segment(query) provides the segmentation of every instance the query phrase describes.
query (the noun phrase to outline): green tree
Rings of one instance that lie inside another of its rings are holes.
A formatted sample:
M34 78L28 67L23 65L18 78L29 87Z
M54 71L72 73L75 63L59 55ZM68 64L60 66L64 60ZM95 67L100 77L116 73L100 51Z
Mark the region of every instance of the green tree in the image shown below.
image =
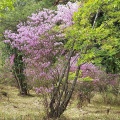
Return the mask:
M116 0L86 0L86 2L80 5L79 11L75 13L73 19L74 19L74 23L71 27L66 29L67 34L66 36L68 40L66 46L67 49L71 49L71 47L74 40L75 42L73 48L73 50L77 53L79 53L78 66L87 62L91 62L97 65L103 66L107 73L119 73L120 69L120 5L120 1ZM76 85L76 80L75 83Z
M78 52L80 53L79 64L83 63L84 62L92 62L97 64L102 65L106 68L106 72L116 73L119 72L120 68L120 41L119 43L120 37L120 9L119 4L120 6L120 1L116 0L101 0L103 1L97 0L87 0L84 4L83 3L76 14L75 12L74 19L75 24L67 31L69 31L67 35L68 39L69 39L67 45L66 45L69 49L71 46L71 42L74 40L68 38L74 37L75 38L75 42L74 49Z

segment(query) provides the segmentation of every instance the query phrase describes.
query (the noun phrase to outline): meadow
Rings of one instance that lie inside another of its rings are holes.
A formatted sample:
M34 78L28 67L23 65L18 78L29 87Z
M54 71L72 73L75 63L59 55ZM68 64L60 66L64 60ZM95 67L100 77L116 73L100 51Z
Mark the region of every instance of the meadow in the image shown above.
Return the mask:
M44 112L44 107L42 102L42 98L36 95L37 94L33 91L30 91L31 95L27 96L21 96L18 94L18 90L16 87L6 86L5 86L1 84L0 87L0 120L44 120L45 113ZM100 94L96 94L92 99L91 104L85 103L84 104L82 108L78 108L77 105L77 100L74 95L74 98L72 98L65 112L64 113L58 120L120 120L120 106L110 105L106 105L102 102L102 98ZM109 113L108 111L109 109Z

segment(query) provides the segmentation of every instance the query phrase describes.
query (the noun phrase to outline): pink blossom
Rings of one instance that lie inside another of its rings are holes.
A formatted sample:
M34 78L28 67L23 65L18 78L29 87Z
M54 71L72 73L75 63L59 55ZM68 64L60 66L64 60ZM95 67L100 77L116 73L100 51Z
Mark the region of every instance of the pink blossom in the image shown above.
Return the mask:
M15 56L14 54L10 56L10 64L13 65L14 64L14 60Z
M7 44L10 44L12 48L16 48L21 51L24 55L23 61L24 60L26 66L25 73L30 79L37 80L42 81L40 82L53 80L59 73L60 76L63 66L63 61L58 60L58 55L62 56L63 48L63 44L62 42L58 42L59 39L63 39L65 35L63 33L64 28L73 24L72 19L74 12L78 10L79 5L76 3L67 2L69 3L65 5L58 5L56 12L55 10L43 9L44 10L37 12L39 13L34 13L30 16L28 16L28 20L27 21L23 23L19 23L17 26L17 32L15 33L10 30L6 30L4 34L5 38L6 38L4 42ZM56 25L56 23L60 22L60 20L63 27L59 27L59 31L53 30ZM11 59L11 63L13 63L15 55L13 55L9 58ZM44 89L40 88L36 90L38 93ZM72 65L74 66L73 64L77 64L76 63L72 63ZM50 91L46 89L46 91L48 91L49 92Z

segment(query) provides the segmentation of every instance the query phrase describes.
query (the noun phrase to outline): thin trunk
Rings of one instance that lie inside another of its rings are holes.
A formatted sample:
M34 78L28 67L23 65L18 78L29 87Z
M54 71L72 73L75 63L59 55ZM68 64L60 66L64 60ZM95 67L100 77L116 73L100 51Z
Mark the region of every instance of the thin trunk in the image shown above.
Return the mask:
M27 83L25 81L24 69L24 65L22 57L22 55L16 48L14 51L15 56L14 61L14 67L12 68L14 68L13 72L16 80L17 81L20 92L21 95L27 95L28 93L27 87Z
M56 100L56 99L53 100L55 101L51 103L50 110L51 110L49 114L49 117L52 118L56 118L60 117L60 116L65 110L72 96L72 94L74 90L76 83L77 80L79 75L80 65L79 65L76 71L76 74L74 80L72 84L72 86L69 92L68 88L66 91L65 86L64 89L61 93L60 96L60 98ZM67 90L67 94L65 95L62 93L65 92L66 92ZM61 102L61 100L62 96L63 98ZM68 84L67 82L66 84Z

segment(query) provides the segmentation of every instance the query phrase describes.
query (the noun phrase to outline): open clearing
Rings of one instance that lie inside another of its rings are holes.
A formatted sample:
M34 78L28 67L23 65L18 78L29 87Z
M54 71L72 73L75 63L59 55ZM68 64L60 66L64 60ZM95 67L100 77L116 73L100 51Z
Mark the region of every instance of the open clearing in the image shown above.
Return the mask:
M7 96L0 94L0 120L43 120L44 112L42 104L42 99L41 99L32 91L29 92L33 95L31 96L25 96L27 97L20 96L19 97L17 88L13 87L0 85L0 92L6 92L7 94ZM96 98L94 97L92 101L92 104L88 104L88 105L83 107L83 108L78 109L76 105L76 101L74 99L73 101L67 108L67 109L61 117L60 120L120 120L120 110L119 106L109 106L100 104L93 102ZM109 109L110 107L110 111L108 115L107 113L107 109Z

